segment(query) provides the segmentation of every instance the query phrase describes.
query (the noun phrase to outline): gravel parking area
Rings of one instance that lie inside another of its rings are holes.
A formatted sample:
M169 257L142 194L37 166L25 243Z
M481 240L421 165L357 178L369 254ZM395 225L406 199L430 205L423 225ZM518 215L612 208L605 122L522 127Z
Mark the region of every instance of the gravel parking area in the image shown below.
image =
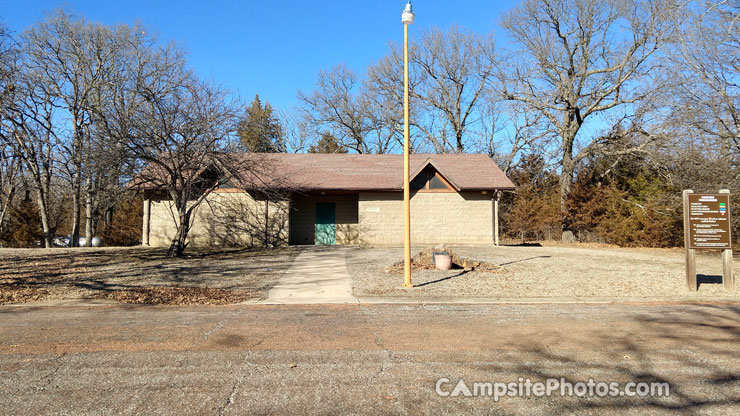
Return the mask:
M219 304L240 302L249 299L263 299L300 252L300 248L262 249L214 249L208 250L188 249L184 258L166 258L165 249L136 247L128 248L111 247L98 249L83 248L73 249L0 249L0 304L19 303L31 301L81 299L105 299L128 303L163 304Z
M424 300L456 298L540 299L560 299L585 300L610 299L630 301L663 299L668 300L693 300L723 298L736 301L740 296L739 291L727 292L721 283L721 261L719 253L697 255L697 269L700 285L698 293L689 292L685 284L684 253L679 249L642 249L596 248L573 246L514 246L482 247L452 247L455 253L467 258L494 263L504 268L500 273L424 270L413 272L413 289L402 288L403 275L385 272L386 267L402 259L403 253L401 248L381 248L357 249L350 252L347 261L349 272L353 279L353 292L356 297L408 297ZM738 272L740 265L734 268L735 281L740 281ZM414 254L423 249L419 247L412 250ZM740 259L736 254L735 265Z

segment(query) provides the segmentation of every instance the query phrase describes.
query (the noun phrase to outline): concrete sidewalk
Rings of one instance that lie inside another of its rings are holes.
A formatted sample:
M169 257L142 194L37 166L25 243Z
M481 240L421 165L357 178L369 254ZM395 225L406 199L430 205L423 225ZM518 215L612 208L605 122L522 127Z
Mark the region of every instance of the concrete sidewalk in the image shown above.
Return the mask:
M284 274L277 285L270 290L267 299L258 303L265 304L319 304L342 303L358 303L357 299L352 294L352 285L346 264L346 252L352 248L344 247L327 247L318 246L306 248L295 260L293 264Z

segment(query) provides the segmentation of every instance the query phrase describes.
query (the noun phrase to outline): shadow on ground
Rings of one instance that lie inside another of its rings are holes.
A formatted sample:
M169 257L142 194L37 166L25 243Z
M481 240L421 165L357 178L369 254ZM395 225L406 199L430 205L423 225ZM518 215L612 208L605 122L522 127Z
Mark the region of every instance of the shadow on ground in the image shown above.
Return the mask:
M699 288L702 284L722 284L723 282L723 277L720 275L713 275L697 274L697 283Z
M253 292L256 297L262 297L277 281L280 274L290 266L300 250L295 248L275 249L240 249L188 250L184 258L167 258L165 249L155 248L109 248L104 250L72 249L36 251L32 250L14 250L0 261L0 294L0 303L13 303L13 290L18 295L16 300L23 300L24 293L36 300L48 297L66 297L65 293L81 291L85 297L106 297L105 292L124 291L138 291L149 288L176 287L193 288L213 288L221 290L236 290Z
M685 313L674 308L660 314L650 313L638 314L627 327L615 326L609 330L590 333L583 339L583 350L591 353L601 351L607 356L580 359L571 352L562 351L547 331L518 341L511 346L532 354L534 359L516 364L511 368L501 368L494 364L487 369L492 372L505 371L535 379L561 378L573 384L590 380L626 382L669 383L670 397L632 397L558 398L556 407L547 406L548 414L564 415L577 414L602 414L642 412L646 414L698 414L714 411L725 414L737 414L740 409L740 350L736 347L740 341L740 306L701 305L688 307L692 311L689 319Z

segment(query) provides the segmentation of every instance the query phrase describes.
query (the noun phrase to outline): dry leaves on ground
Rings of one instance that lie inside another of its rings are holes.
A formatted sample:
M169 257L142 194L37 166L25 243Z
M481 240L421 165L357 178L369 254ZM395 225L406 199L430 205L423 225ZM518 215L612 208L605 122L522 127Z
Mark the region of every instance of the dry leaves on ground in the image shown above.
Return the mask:
M45 289L32 287L0 287L0 305L9 304L41 301L49 296L49 291Z
M109 292L98 292L95 296L101 298L129 304L155 304L178 305L220 305L237 303L245 301L255 296L247 291L194 287L143 287L139 288L122 290L116 290Z

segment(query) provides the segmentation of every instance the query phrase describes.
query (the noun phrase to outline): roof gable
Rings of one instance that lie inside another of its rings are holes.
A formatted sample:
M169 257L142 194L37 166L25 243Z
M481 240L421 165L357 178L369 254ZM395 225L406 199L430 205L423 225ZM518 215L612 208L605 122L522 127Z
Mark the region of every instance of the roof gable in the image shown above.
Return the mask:
M418 175L423 173L428 166L432 166L456 191L460 191L461 189L448 175L444 173L436 163L429 157L417 170L410 174L409 182L412 182Z
M234 183L243 188L256 190L268 188L310 191L401 191L403 187L403 156L395 154L303 154L269 153L242 153L228 156L238 160L239 169L233 173ZM509 190L514 189L514 185L498 167L492 159L483 154L412 154L410 159L411 180L431 165L457 191ZM150 165L144 171L152 171L156 166ZM149 184L146 188L157 188L156 184Z

